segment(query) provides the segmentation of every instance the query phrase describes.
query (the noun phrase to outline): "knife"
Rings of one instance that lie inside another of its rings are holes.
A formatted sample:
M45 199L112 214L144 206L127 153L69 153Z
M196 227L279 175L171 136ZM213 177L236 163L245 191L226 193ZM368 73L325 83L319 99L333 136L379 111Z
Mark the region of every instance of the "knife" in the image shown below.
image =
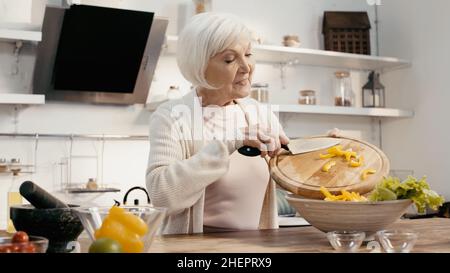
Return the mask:
M304 138L294 139L290 141L287 145L283 144L280 146L284 149L288 151L293 155L311 152L319 150L328 148L340 144L341 140L337 138L325 137L320 137L318 138ZM240 154L251 157L258 156L262 153L258 148L247 146L242 147L237 150Z

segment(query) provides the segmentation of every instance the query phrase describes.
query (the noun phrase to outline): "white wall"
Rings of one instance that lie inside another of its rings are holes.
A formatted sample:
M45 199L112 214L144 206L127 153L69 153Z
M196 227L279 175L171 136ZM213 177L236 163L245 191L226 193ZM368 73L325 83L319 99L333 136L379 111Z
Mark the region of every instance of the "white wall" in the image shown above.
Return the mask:
M44 105L20 108L18 112L11 106L0 106L0 132L116 134L147 134L149 113L140 106L119 107L115 106L97 106L48 102ZM258 0L235 1L215 0L213 4L213 11L236 13L260 34L266 43L280 44L284 34L298 34L304 47L321 48L321 18L324 10L368 10L373 25L373 8L362 0L282 0L278 1ZM67 139L57 140L48 139L39 141L38 152L37 173L32 176L22 176L23 180L32 178L43 187L57 194L68 202L87 204L91 202L99 204L106 203L110 204L113 198L121 200L125 190L136 185L145 186L145 168L149 151L148 143L144 141L108 142L105 147L103 167L103 182L122 188L122 192L118 194L92 195L64 195L61 191L61 183L65 182L64 171L62 175L60 161L69 155L69 143ZM297 103L299 90L312 88L318 91L320 104L332 105L332 92L331 83L335 69L307 67L287 67L285 89L283 89L278 66L259 64L256 71L255 80L270 83L270 98L273 103ZM333 127L338 127L373 143L378 144L377 122L369 118L286 114L281 117L288 133L292 137L310 135L323 133ZM19 75L11 75L13 44L0 42L0 92L31 93L31 80L34 57L34 49L31 45L24 48L20 57ZM159 16L165 16L170 19L168 34L176 35L184 22L192 0L149 1L123 0L109 2L117 7L153 11ZM179 85L186 91L189 85L178 72L174 56L164 54L160 59L150 93L151 98L159 94L164 94L170 85ZM0 138L0 158L20 157L23 162L32 162L34 155L34 141L8 138ZM101 143L95 142L77 141L76 145L78 154L100 154ZM11 176L0 175L0 220L4 220L6 211L3 197L8 188ZM78 166L77 179L86 179L94 173L93 163L86 162ZM358 94L366 75L355 71L353 75L354 89ZM82 3L99 2L82 0Z
M382 54L397 56L411 60L413 65L410 69L398 71L385 75L383 80L389 88L387 95L388 102L402 107L415 109L415 115L414 119L394 120L384 123L383 129L384 149L389 157L394 168L413 170L416 176L427 175L429 183L441 194L450 200L450 181L448 173L450 165L450 160L447 156L450 152L450 131L449 126L450 109L447 105L450 101L449 75L450 67L450 18L446 13L450 8L450 2L446 0L434 0L430 1L416 0L385 0L380 8L380 22L381 34L380 41Z

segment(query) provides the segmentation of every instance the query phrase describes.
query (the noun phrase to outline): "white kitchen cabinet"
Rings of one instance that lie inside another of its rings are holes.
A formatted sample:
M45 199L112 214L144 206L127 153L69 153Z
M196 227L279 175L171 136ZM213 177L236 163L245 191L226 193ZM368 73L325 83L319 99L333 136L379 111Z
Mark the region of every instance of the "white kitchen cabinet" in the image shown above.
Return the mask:
M12 22L17 23L30 23L32 14L32 0L0 0L0 24L7 22L10 23Z
M0 0L0 43L4 43L1 48L8 50L10 47L10 43L14 47L1 58L2 66L0 70L2 75L6 76L8 80L13 78L19 82L20 77L24 76L19 69L19 61L28 60L28 54L22 55L22 48L25 43L37 43L42 40L41 23L47 0L20 0L14 1L4 0ZM17 93L12 93L13 91L9 90L10 85L6 85L0 88L0 105L37 105L45 103L45 96L41 95ZM10 52L14 54L12 59L7 56ZM20 90L25 86L20 86L19 88L15 88L15 90Z
M40 31L42 20L47 0L17 0L13 1L7 0L0 0L0 41L30 41L37 42L41 41L42 35Z

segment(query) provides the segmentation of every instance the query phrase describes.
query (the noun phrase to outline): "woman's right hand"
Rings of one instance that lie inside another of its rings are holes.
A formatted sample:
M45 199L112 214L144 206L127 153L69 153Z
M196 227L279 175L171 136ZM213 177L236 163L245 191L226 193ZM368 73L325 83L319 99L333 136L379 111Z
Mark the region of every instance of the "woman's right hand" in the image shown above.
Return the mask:
M244 138L243 139L243 145L252 147L257 148L261 151L261 157L265 157L267 155L273 157L277 155L281 148L281 144L289 144L289 139L281 128L277 133L275 130L269 130L263 127L259 126L251 126L243 129Z

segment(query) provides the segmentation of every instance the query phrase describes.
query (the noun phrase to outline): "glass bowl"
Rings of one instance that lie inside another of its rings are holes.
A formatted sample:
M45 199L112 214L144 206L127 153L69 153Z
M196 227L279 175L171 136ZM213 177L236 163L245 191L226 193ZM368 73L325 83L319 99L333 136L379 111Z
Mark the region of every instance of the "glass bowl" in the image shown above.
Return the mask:
M29 236L29 242L23 243L12 243L12 237L0 237L0 253L46 253L48 246L49 241L46 238L38 236Z
M166 214L166 209L161 207L139 206L119 206L129 213L139 217L144 221L148 228L148 231L140 238L144 245L144 252L148 252L148 251L155 236L158 232ZM111 207L92 207L88 208L80 208L74 209L75 212L79 217L92 242L96 240L95 233L102 225L103 221L108 214Z
M378 232L377 231L377 235L381 244L387 253L409 253L414 246L418 238L418 233L410 230L383 230Z
M365 238L365 232L359 231L332 231L327 233L327 237L330 243L335 250L339 252L357 252Z

